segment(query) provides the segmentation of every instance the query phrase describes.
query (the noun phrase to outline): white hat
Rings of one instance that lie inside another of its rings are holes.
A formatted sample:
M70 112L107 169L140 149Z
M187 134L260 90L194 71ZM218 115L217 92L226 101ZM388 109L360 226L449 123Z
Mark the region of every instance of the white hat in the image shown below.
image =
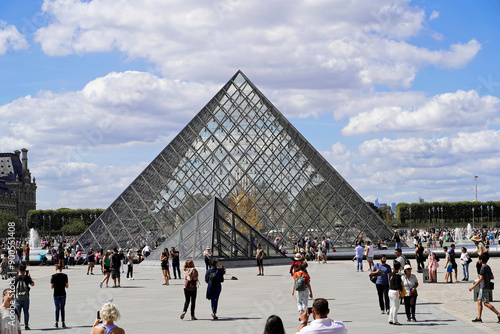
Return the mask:
M212 248L209 246L208 245L206 249L209 250Z
M302 259L302 255L300 253L296 253L295 258L294 256L294 260L301 260Z
M412 269L411 265L407 264L404 266L404 270L411 269Z

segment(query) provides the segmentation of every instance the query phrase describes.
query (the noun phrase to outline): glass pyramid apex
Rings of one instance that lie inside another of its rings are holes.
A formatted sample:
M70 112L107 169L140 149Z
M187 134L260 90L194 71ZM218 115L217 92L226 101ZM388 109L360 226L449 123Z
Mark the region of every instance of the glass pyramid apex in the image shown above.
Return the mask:
M289 250L298 239L310 236L326 236L331 238L335 247L350 247L362 234L373 241L391 239L392 230L326 160L314 148L242 72L238 71L140 174L89 228L78 240L83 248L139 248L146 244L159 245L171 236L201 208L215 196L251 226L269 240L280 238Z

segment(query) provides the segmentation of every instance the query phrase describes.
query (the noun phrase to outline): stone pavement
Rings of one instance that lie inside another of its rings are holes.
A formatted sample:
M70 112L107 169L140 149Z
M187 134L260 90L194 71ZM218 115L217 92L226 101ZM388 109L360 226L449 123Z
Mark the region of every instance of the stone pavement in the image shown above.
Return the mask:
M257 277L257 267L228 269L221 296L218 313L219 320L212 321L209 301L205 299L206 285L203 281L198 293L196 312L199 321L190 321L189 310L185 320L179 320L184 300L181 279L171 280L170 286L160 285L163 281L160 269L144 267L135 265L135 281L122 280L122 288L98 288L102 275L87 276L85 266L76 266L64 271L70 277L66 309L66 330L54 328L54 308L49 277L55 272L54 267L36 266L29 267L36 286L31 290L30 325L33 333L51 332L90 333L93 322L102 302L113 298L123 316L117 323L129 333L243 333L262 333L267 316L277 314L283 319L287 333L294 333L298 327L298 316L295 299L292 295L292 281L288 273L289 266L265 267L265 276ZM483 310L483 324L472 324L471 320L477 315L477 304L472 301L472 294L467 289L473 283L435 284L420 284L417 306L417 322L406 323L403 304L397 318L404 326L393 326L388 324L388 316L380 314L375 286L369 281L367 272L356 272L354 262L336 260L326 264L310 263L309 270L314 297L325 297L330 303L331 317L344 322L350 333L492 333L500 331L495 315L488 309ZM500 276L500 258L491 258L490 263L494 273ZM441 267L437 278L442 281L445 276ZM1 281L2 289L7 286L7 281ZM500 309L500 302L493 302L494 306ZM239 280L229 280L233 275ZM474 273L473 261L470 270ZM423 275L417 274L420 281ZM198 268L202 274L204 268Z

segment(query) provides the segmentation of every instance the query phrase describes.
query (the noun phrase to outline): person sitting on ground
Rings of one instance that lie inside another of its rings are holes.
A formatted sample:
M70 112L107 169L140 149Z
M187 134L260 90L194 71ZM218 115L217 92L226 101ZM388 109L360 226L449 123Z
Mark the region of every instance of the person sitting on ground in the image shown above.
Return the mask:
M96 319L92 328L91 334L106 334L110 333L117 334L125 334L125 330L119 327L114 324L114 321L117 321L120 317L120 313L116 305L111 302L106 302L102 307L99 313L100 319Z
M297 331L299 333L314 333L343 334L347 334L347 329L342 322L338 321L334 321L328 317L329 311L330 313L328 302L325 298L319 298L314 301L312 308L312 313L314 320L307 327L307 323L309 316L307 309L300 317L301 323Z

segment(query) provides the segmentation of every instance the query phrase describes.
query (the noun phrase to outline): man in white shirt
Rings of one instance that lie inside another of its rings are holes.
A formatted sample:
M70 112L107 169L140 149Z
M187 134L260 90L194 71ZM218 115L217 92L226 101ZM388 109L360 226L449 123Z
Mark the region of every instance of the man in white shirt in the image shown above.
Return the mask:
M296 333L308 333L331 334L347 334L347 330L343 323L339 321L334 321L328 317L329 311L328 300L321 298L319 298L314 301L312 308L312 313L314 320L307 327L307 323L309 316L306 310L300 317L301 323Z

